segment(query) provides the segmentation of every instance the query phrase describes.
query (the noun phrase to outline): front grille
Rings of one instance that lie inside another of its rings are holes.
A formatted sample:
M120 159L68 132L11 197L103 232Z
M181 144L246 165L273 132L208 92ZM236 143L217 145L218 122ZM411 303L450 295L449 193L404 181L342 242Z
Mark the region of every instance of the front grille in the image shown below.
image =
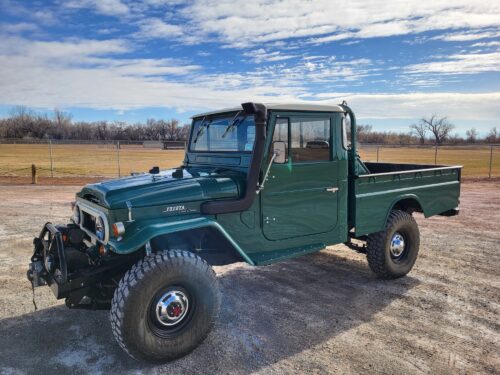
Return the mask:
M88 193L83 196L83 198L93 203L97 204L101 204L100 199L96 196L92 194Z
M83 217L82 226L86 229L95 234L95 217L92 215L84 211L83 212Z

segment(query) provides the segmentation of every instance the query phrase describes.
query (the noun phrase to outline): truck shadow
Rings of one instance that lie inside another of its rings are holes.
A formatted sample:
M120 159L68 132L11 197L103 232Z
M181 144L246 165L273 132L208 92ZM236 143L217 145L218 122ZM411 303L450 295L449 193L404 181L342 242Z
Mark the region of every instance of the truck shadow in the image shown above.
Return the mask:
M403 298L408 291L418 284L418 280L409 276L401 279L390 281L377 280L363 261L349 259L330 253L320 252L266 267L231 266L218 269L222 295L222 306L219 320L214 330L203 344L191 354L174 362L160 366L137 362L129 358L118 346L113 339L106 311L69 310L62 306L57 306L0 321L0 372L46 373L56 371L60 373L86 373L135 372L141 370L173 374L200 373L250 373L314 347L372 320L373 316L396 300Z

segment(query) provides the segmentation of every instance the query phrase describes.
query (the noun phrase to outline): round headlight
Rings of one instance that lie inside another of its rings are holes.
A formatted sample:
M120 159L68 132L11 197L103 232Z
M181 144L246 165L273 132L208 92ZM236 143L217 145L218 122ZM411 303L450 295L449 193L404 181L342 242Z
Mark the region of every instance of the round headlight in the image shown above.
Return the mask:
M101 216L95 219L95 232L98 239L102 241L103 239L104 241L105 233L105 229L104 222Z
M72 221L77 225L79 225L80 224L81 216L80 210L78 206L76 204L73 209Z

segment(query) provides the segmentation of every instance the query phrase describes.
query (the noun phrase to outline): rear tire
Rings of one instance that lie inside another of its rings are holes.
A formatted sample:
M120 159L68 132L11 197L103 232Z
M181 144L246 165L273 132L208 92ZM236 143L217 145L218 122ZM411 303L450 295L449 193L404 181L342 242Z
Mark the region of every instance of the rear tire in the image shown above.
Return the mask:
M204 260L190 252L175 250L153 254L141 260L126 272L114 294L110 315L112 331L119 345L133 358L158 363L170 361L188 354L204 340L212 328L219 312L220 298L215 273Z
M389 279L399 278L407 274L413 267L418 256L420 237L418 226L412 215L404 211L396 210L391 212L387 222L385 230L375 233L369 235L367 243L367 257L368 263L372 271L377 274L380 278Z

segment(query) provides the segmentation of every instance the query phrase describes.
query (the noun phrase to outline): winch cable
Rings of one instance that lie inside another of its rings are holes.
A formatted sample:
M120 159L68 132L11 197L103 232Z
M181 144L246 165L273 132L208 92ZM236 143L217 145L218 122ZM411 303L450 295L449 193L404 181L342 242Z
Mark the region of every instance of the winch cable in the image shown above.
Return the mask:
M31 282L32 290L32 300L34 307L34 308L35 313L38 309L35 299L35 288L33 282Z

